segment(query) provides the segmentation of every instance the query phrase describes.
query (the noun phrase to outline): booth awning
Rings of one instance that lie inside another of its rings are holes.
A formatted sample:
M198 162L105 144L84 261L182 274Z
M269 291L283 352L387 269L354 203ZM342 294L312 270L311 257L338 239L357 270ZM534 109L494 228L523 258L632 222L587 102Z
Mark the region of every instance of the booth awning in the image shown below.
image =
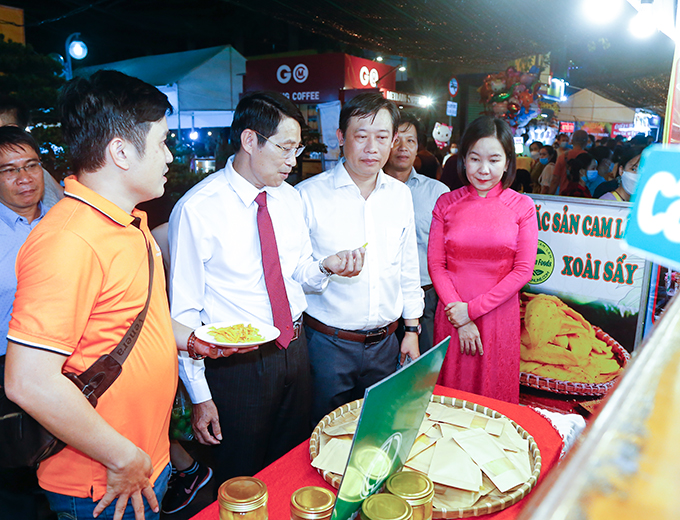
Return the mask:
M198 50L143 57L78 69L75 75L88 77L98 70L117 70L156 86L167 95L176 113L168 119L169 128L180 128L221 127L230 126L234 110L243 91L243 77L246 67L246 59L230 46L220 46ZM181 117L178 125L178 113Z
M584 89L568 97L565 102L559 103L560 109L558 117L561 121L596 122L613 123L632 123L636 112L632 109L605 98L587 89Z

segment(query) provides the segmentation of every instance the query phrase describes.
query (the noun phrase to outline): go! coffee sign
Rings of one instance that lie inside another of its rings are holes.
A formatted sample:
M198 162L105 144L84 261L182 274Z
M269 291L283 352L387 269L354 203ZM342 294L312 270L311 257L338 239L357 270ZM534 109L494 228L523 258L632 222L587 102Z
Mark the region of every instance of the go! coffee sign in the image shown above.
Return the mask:
M378 87L395 91L395 75L391 66L369 60L340 53L330 53L315 55L305 55L247 61L244 82L244 91L271 90L280 92L295 102L322 102L338 100L342 90L355 89L369 89Z
M305 64L299 63L291 71L291 67L286 64L281 65L277 70L276 77L280 83L285 84L289 82L292 77L296 83L303 83L309 78L309 69Z
M670 266L680 269L680 145L654 145L644 150L638 169L638 181L634 195L630 219L624 238L630 247L639 251L647 258L663 265Z

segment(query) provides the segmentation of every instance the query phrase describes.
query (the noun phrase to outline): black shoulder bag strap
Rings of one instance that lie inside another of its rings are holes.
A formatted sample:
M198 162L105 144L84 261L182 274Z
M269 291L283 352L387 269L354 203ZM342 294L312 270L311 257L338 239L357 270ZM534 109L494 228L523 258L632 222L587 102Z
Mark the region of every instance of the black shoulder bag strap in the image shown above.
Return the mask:
M149 271L149 277L148 294L144 308L139 313L122 339L111 353L102 356L80 375L69 372L63 374L68 378L79 388L91 404L96 407L98 399L113 383L122 372L122 365L132 350L142 329L148 309L152 292L154 272L154 258L150 242L143 231L147 247ZM139 219L135 219L134 226L139 227Z

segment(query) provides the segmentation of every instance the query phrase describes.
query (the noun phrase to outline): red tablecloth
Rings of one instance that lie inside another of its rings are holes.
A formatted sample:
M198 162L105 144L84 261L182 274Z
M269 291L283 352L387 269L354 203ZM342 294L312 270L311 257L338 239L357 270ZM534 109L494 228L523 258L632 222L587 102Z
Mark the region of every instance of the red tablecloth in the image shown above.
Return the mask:
M293 492L302 487L309 486L320 486L335 491L310 464L309 451L309 442L306 441L255 475L267 484L269 495L269 518L273 520L284 520L290 518L289 500ZM444 387L437 386L434 393L477 403L495 410L514 420L532 435L537 443L542 457L542 468L538 486L553 466L557 463L562 447L562 439L546 419L529 408L508 403ZM489 520L510 520L516 518L526 502L525 500L498 513L484 516ZM194 516L191 520L218 520L220 515L217 501Z

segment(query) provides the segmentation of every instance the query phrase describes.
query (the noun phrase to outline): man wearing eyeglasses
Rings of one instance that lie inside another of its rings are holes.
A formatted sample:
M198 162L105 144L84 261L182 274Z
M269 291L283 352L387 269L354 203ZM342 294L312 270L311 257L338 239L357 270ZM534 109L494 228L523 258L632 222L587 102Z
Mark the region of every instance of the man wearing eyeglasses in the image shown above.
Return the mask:
M22 130L28 126L29 120L29 112L26 106L18 100L6 97L0 97L0 127L7 126L15 126ZM42 199L42 203L46 211L48 210L64 197L64 190L57 182L52 175L43 168L43 177L44 187Z
M304 291L320 291L328 284L330 273L350 277L360 273L363 263L363 249L346 250L314 260L299 193L285 182L302 151L301 130L304 120L299 110L283 95L271 92L257 92L245 96L237 105L231 130L231 142L236 154L229 159L225 168L209 176L190 190L175 206L168 225L171 257L170 294L172 317L192 330L204 324L223 322L231 324L273 325L281 331L280 336L253 349L240 350L224 349L225 358L202 360L200 356L180 355L180 374L194 404L192 422L198 441L215 446L215 487L233 476L252 475L306 439L310 433L310 367L301 316L307 306Z
M38 146L31 135L13 126L2 126L0 130L0 239L3 251L0 255L0 385L4 385L4 371L8 329L17 283L15 271L15 263L18 252L30 232L44 216L46 209L41 202L44 188L43 171L40 161ZM37 518L35 492L38 487L35 470L28 468L0 469L0 502L4 514L11 519L18 518L31 520Z

